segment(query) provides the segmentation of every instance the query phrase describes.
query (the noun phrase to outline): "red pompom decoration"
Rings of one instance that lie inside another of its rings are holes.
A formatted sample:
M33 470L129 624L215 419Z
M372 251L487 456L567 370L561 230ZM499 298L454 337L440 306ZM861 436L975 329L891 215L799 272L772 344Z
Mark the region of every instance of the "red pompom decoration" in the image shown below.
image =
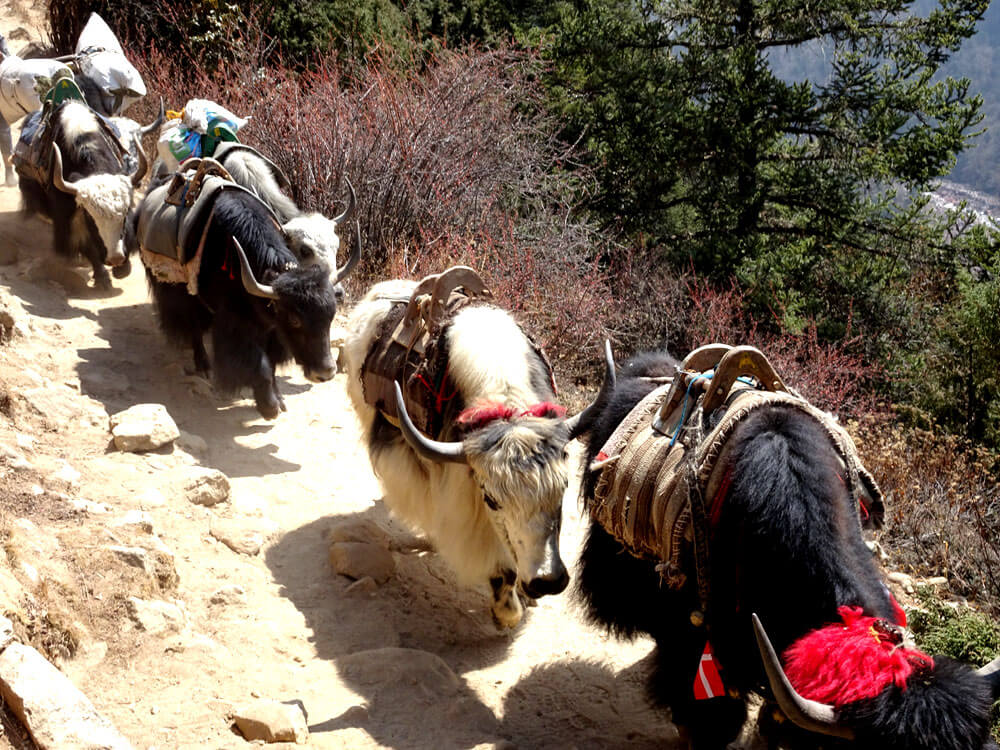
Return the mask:
M910 675L934 668L933 659L920 651L902 646L902 632L897 626L883 619L864 615L860 607L840 606L838 610L843 624L832 624L811 632L794 643L784 652L785 672L794 687L803 697L839 707L859 700L873 698L891 684L905 690Z

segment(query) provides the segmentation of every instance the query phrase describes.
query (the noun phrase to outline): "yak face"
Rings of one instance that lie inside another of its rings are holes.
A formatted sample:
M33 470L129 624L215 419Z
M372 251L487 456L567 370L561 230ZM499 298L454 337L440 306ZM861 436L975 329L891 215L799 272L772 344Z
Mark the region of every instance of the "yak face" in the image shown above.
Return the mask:
M275 295L273 302L278 332L284 344L302 368L306 378L312 382L324 382L333 378L337 370L330 348L330 329L336 310L336 298L327 270L319 266L292 267L274 278L270 283Z
M338 223L318 213L299 215L281 226L287 240L289 248L304 265L317 265L325 268L333 278L337 275L337 256L340 245L340 240L336 232ZM343 301L345 294L343 286L335 281L334 288L337 304Z
M78 221L86 222L88 219L105 250L105 264L109 266L119 266L126 260L123 239L124 225L132 205L133 191L130 178L125 175L101 174L79 179L71 183L77 190L75 198L79 212Z
M464 442L466 459L483 493L490 517L500 538L505 540L526 593L533 598L562 592L567 587L569 577L559 553L562 499L568 484L569 468L566 448L570 435L564 419L524 417L512 421L498 420L469 435Z

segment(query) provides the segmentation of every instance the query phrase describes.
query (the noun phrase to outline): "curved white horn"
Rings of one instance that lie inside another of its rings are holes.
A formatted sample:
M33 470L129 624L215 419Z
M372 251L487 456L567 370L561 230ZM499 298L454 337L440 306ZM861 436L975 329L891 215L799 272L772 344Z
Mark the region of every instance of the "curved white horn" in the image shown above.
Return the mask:
M837 722L834 708L827 704L804 698L792 686L768 637L757 615L753 612L752 619L756 637L769 683L780 708L791 721L798 726L809 731L847 739L854 739L853 731Z
M241 266L241 277L245 288L251 295L274 300L278 299L278 296L270 285L259 284L254 275L244 251L239 242L235 237L231 237L240 260Z
M144 150L138 134L133 132L132 140L137 150L137 154L139 158L139 163L136 171L132 176L131 181L133 188L138 188L142 181L148 171L149 165L148 159Z
M406 441L421 457L434 462L444 462L467 463L463 444L459 442L441 442L426 437L415 428L406 409L401 388L397 380L394 384L396 399L397 414L400 422L400 429Z
M614 390L616 383L615 363L613 357L610 341L605 339L605 375L602 387L597 397L585 408L577 414L567 419L566 423L570 432L570 440L578 437L583 426L588 425L596 410L605 402L608 395Z
M1000 695L1000 656L989 663L976 670L976 674L986 679L989 683L991 687L994 700Z
M359 223L356 219L356 230L355 245L350 256L344 266L337 270L333 284L338 283L346 277L357 265L361 258L361 236Z
M345 181L347 182L350 198L348 206L341 214L333 218L332 221L336 224L340 223L353 213L356 205L356 197L354 188L350 180L345 175Z
M161 96L160 101L160 107L158 116L153 122L146 126L140 127L139 132L143 137L161 126L165 120L165 107L163 98Z
M53 142L52 165L52 185L61 191L74 196L78 195L78 189L73 182L66 182L63 173L63 162L60 149L58 145Z

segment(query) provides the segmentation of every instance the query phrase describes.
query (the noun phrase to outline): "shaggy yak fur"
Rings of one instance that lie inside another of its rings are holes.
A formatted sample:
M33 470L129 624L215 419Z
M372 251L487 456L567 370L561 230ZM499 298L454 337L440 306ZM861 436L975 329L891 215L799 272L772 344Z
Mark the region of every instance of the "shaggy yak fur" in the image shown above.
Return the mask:
M288 240L289 247L303 265L317 264L323 266L332 274L337 273L337 256L340 244L337 228L349 211L335 219L328 218L319 213L304 213L293 200L283 192L267 162L252 151L244 149L234 149L225 152L220 161L236 183L252 191L274 211ZM342 300L344 295L343 288L338 284L336 288L338 300Z
M990 680L944 657L931 658L897 643L902 613L883 583L862 537L856 504L848 490L844 469L828 436L816 421L794 408L771 406L755 410L735 431L726 470L731 476L716 525L709 531L710 599L703 627L694 626L690 615L701 607L693 573L680 591L664 585L653 561L635 558L597 523L592 521L580 562L578 588L591 619L622 638L646 632L657 642L655 666L650 681L651 697L672 709L673 719L693 748L719 750L736 737L746 717L744 697L755 692L770 695L750 615L756 612L785 664L785 671L799 694L832 705L838 725L846 727L853 740L806 732L783 720L771 703L760 710L759 730L786 748L863 747L884 750L982 750L996 747L989 738ZM640 355L623 365L614 392L600 405L600 413L580 429L590 429L584 467L588 467L615 428L655 385L640 375L672 375L676 359L656 353ZM695 701L693 687L708 638L727 692L720 697ZM582 490L585 502L593 502L596 472L587 474Z
M96 288L106 290L112 287L105 264L112 267L116 278L125 278L131 269L122 244L123 226L132 207L134 186L144 176L145 168L131 177L125 173L126 166L102 130L93 111L84 103L71 100L62 103L51 114L52 143L60 149L64 181L76 194L60 189L52 177L44 184L39 183L33 174L18 170L24 211L28 215L38 213L51 219L53 227L53 247L58 254L70 260L81 254L91 263Z
M433 440L461 442L465 462L446 462L422 457L406 440L403 433L364 399L362 368L383 321L391 311L394 299L408 299L417 282L391 281L375 285L351 313L345 350L348 372L348 392L363 428L373 468L382 482L385 502L395 514L429 537L463 584L490 583L493 595L492 613L499 627L515 627L524 615L518 591L530 598L564 591L569 579L558 550L562 500L570 476L566 448L572 434L563 409L554 406L555 394L546 365L508 311L476 302L458 311L446 332L449 378L455 387L456 415Z
M211 370L218 388L232 393L245 386L252 389L258 411L270 420L286 408L278 389L276 366L294 359L311 382L330 380L337 373L330 346L330 330L337 304L329 273L317 266L300 267L264 205L246 192L226 189L216 198L213 216L205 243L198 279L198 295L190 295L185 284L160 282L146 269L161 329L174 344L192 347L196 371L207 374ZM254 279L273 288L274 300L249 293L241 279L241 263L233 243L234 237L244 249ZM136 233L141 204L130 219L128 236L130 253L138 249ZM212 359L211 364L203 341L205 333L211 333ZM201 231L191 233L200 238Z

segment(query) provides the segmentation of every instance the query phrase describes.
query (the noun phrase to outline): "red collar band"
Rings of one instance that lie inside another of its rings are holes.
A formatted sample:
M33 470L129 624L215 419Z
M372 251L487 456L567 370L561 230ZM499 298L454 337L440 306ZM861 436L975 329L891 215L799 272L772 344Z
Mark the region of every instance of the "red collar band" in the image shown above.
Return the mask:
M464 410L456 418L457 423L470 430L480 429L491 422L498 420L509 420L520 417L555 418L565 417L566 409L550 402L543 402L531 405L519 412L509 406L496 402L486 402Z

